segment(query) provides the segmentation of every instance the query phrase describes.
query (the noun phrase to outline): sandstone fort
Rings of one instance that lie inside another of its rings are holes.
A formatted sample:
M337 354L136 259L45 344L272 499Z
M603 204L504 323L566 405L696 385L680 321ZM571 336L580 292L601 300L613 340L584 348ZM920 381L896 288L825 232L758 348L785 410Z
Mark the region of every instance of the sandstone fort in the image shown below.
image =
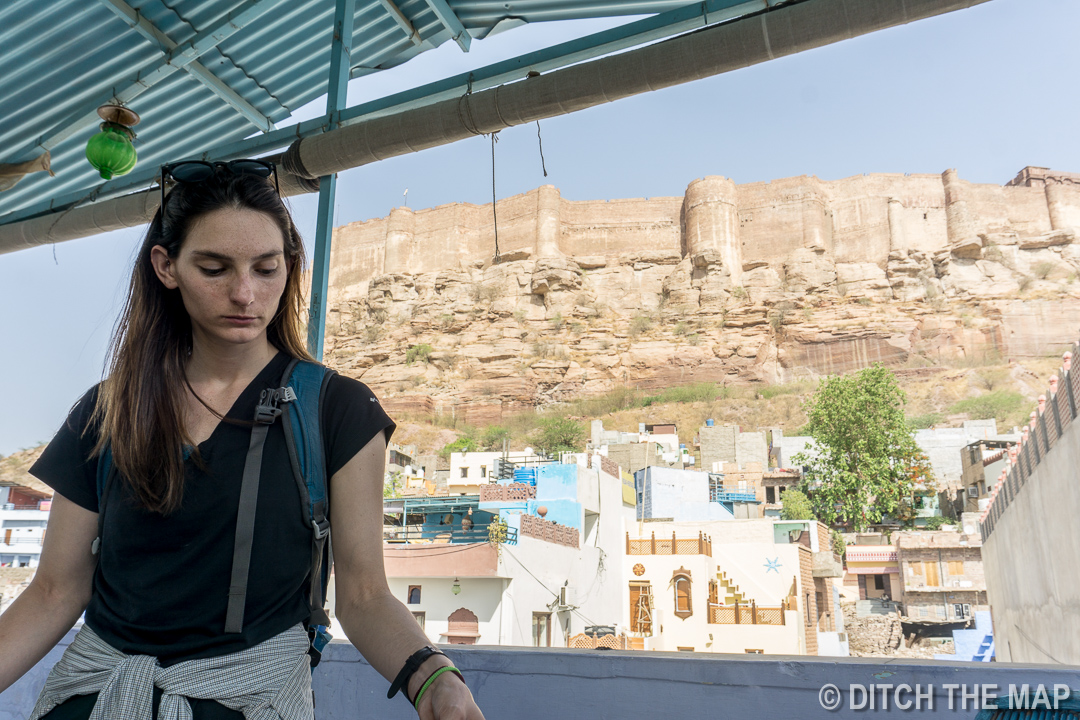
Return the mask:
M657 387L696 381L773 383L846 371L878 361L889 365L946 360L1043 356L1064 349L1080 326L1080 245L1080 175L1027 166L1006 186L965 182L953 169L938 175L867 174L830 182L807 176L740 185L718 176L692 181L683 197L591 201L567 201L553 185L497 202L499 255L496 259L492 205L453 204L420 211L396 207L388 217L350 224L335 231L326 359L339 370L361 378L398 409L461 414L472 421L496 420L504 413L622 386Z

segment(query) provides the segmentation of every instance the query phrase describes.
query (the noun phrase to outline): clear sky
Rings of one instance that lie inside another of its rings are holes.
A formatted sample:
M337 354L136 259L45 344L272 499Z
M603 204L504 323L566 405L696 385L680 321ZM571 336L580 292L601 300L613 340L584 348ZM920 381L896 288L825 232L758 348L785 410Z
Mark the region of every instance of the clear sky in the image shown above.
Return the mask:
M725 175L741 183L808 174L828 180L875 172L938 173L952 166L967 181L1004 184L1027 164L1080 172L1080 149L1076 129L1080 111L1080 59L1074 47L1080 7L1076 0L995 0L977 7L851 40L714 78L632 98L541 123L549 178L542 176L535 125L502 131L497 148L497 195L502 199L548 182L560 187L564 197L579 200L681 195L691 180L706 175ZM0 256L0 455L48 441L76 399L101 377L106 348L142 231L128 230ZM490 141L478 138L348 171L340 176L336 224L382 216L401 201L407 187L409 207L420 208L455 202L491 202ZM625 19L527 26L474 44L467 55L451 42L400 67L350 83L351 104L624 22ZM315 195L291 200L301 230L309 239L314 233ZM321 101L295 113L304 119L321 113Z

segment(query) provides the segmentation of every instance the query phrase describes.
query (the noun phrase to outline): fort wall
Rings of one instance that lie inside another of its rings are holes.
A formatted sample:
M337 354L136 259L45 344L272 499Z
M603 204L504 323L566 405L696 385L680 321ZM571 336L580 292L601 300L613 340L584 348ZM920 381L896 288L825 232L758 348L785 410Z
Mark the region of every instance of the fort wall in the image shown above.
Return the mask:
M558 189L549 185L498 202L493 213L491 205L451 204L419 211L396 207L388 217L353 223L335 229L331 285L339 299L366 296L369 280L383 274L419 274L483 266L494 258L497 218L499 254L503 260L567 257L584 259L593 266L616 265L644 253L689 258L714 253L732 285L741 285L744 272L763 266L779 268L807 248L836 264L873 264L885 271L892 253L952 254L959 258L976 258L990 244L1080 227L1080 175L1027 167L1006 186L966 182L952 169L938 175L867 174L831 181L806 176L739 185L717 175L691 181L683 197L640 198L581 202L562 198Z

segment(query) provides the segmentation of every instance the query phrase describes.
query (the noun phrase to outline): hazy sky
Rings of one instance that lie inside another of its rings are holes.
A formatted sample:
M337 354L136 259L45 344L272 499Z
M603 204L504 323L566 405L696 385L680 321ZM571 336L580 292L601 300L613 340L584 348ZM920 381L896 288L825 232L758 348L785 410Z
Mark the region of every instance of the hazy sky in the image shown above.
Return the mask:
M969 181L1004 184L1027 164L1080 172L1080 151L1076 131L1080 110L1075 33L1080 24L1080 3L1075 0L994 0L974 8L888 30L702 81L632 98L541 123L549 178L542 177L535 125L502 131L497 148L497 186L500 199L549 182L561 188L564 197L577 200L681 195L691 180L706 175L725 175L741 183L806 174L829 180L875 172L937 173L954 166ZM100 379L106 347L142 230L128 230L0 256L0 389L0 455L48 441L78 396ZM490 141L478 138L349 171L340 175L336 224L382 216L399 203L406 188L413 209L455 202L491 202ZM352 104L627 21L621 20L532 25L475 43L467 55L451 42L391 71L351 82L349 96ZM315 194L291 200L301 230L309 239L314 233ZM296 113L305 118L322 113L322 100Z

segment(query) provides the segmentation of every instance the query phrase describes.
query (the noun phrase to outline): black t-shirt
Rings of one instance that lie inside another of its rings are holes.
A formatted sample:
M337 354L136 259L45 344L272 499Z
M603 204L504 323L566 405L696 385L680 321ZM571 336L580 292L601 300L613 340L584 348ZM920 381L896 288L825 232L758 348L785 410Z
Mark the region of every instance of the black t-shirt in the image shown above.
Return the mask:
M107 500L100 556L84 621L102 638L122 653L156 655L164 667L188 659L212 657L244 650L276 635L307 618L312 536L291 467L282 422L272 424L265 444L242 633L224 634L224 627L242 473L250 439L250 427L221 422L210 437L198 446L206 471L199 470L193 459L186 460L184 494L180 509L166 516L140 507L126 482L114 482ZM378 433L385 430L387 442L396 428L368 387L358 381L338 375L329 380L320 414L329 479ZM90 455L98 437L93 428L83 435L96 400L96 386L81 399L30 472L63 496L94 513L98 510L96 479L97 458ZM277 387L290 357L279 352L241 394L226 417L251 421L262 389Z

